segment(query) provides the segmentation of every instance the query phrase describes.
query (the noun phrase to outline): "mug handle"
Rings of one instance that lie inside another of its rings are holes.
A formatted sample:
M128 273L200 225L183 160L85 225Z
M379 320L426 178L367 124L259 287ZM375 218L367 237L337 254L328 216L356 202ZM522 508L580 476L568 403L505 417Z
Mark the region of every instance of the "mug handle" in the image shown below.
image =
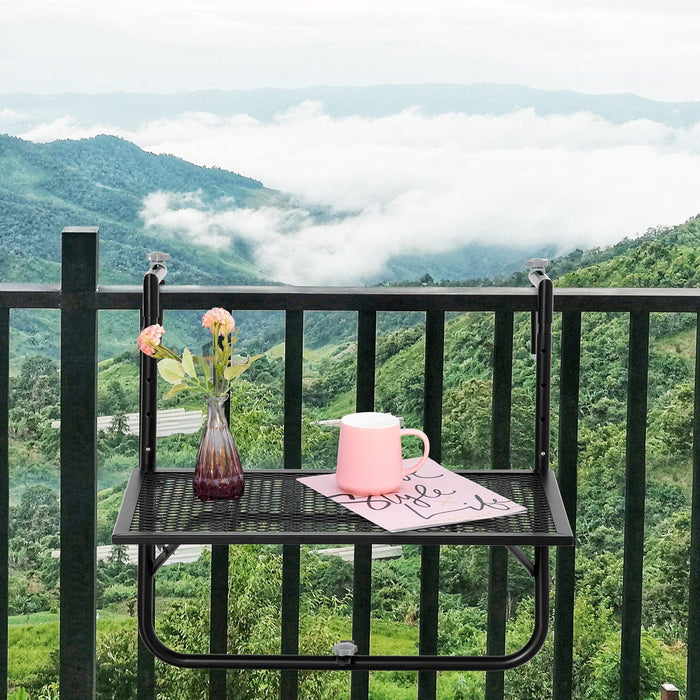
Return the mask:
M422 458L414 465L403 470L403 476L405 476L413 473L420 469L426 462L429 456L430 444L428 437L425 433L417 429L400 429L400 436L409 435L414 435L419 437L423 441L424 447L424 452Z

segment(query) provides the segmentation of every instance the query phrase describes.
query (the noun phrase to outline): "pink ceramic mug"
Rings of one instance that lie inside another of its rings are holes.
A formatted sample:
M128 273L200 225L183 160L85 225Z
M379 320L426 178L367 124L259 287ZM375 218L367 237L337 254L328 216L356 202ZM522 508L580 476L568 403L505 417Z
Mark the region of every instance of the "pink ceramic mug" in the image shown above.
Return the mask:
M338 487L348 493L363 496L384 494L398 490L405 475L415 472L427 461L430 446L428 438L422 431L414 429L401 429L398 418L388 413L363 412L345 415L341 420L336 476ZM424 444L423 456L409 468L404 469L402 460L401 439L405 435L415 435L421 438Z

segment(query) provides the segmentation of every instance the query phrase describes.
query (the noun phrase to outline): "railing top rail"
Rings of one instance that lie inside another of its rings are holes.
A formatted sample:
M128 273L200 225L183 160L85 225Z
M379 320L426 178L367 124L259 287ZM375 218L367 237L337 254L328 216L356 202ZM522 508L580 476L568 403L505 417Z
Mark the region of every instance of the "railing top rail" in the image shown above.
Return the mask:
M167 309L199 310L215 305L222 305L241 310L348 310L415 311L435 310L452 311L492 311L496 310L531 311L536 309L536 292L534 288L494 287L329 287L285 286L214 286L164 285L161 291L162 305ZM638 310L665 312L700 312L700 288L570 288L556 287L554 291L554 311L609 311L626 312ZM0 308L65 308L68 303L58 284L0 283ZM128 310L140 308L142 289L135 285L99 286L90 302L98 309Z
M257 310L340 310L417 311L433 310L458 311L509 308L516 310L532 310L536 308L536 293L534 289L520 288L361 287L262 286L211 287L174 285L161 287L161 302L164 309L202 309L214 305L221 305L236 309Z
M696 312L700 311L700 289L696 288L554 288L555 311L579 310L584 311L621 311Z

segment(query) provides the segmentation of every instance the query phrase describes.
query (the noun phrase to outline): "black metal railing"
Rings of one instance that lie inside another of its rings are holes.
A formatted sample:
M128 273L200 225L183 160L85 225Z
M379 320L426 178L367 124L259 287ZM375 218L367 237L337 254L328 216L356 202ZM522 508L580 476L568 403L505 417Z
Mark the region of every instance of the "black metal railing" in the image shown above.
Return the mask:
M61 517L60 608L71 612L60 617L60 683L62 700L84 700L95 695L96 604L97 310L138 310L141 304L141 288L98 285L98 233L96 228L64 229L61 285L0 284L0 592L0 697L6 697L7 675L9 465L8 421L10 309L28 308L61 310ZM423 311L426 318L423 427L431 441L433 458L440 460L441 442L445 313L479 311L494 313L492 423L492 467L508 468L509 460L514 314L535 311L536 297L532 290L505 288L397 288L187 287L165 286L160 295L165 309L203 309L215 304L238 310L281 310L285 312L284 467L301 467L302 384L304 312L322 310L356 311L358 315L356 409L374 409L377 314L383 311ZM639 698L641 621L644 533L646 405L649 352L649 313L688 312L698 315L696 347L700 347L700 289L556 289L554 310L561 315L559 386L558 480L572 526L576 528L579 391L582 315L593 311L629 313L629 354L625 521L620 698L631 700ZM687 698L700 699L700 356L697 352L695 368L692 527L688 628ZM555 590L553 698L563 700L572 696L575 549L562 547L558 552ZM434 654L437 650L439 547L429 546L422 551L419 654ZM298 645L300 548L284 545L281 653L296 653ZM503 547L492 549L489 572L488 653L502 653L505 639L507 564ZM371 546L356 546L352 635L360 647L370 649ZM212 651L226 649L226 605L228 546L215 546L212 558ZM140 648L138 698L155 697L152 656ZM503 672L487 673L485 696L490 700L503 697ZM436 673L420 672L419 699L436 698ZM280 693L285 700L297 697L297 672L284 671ZM352 698L368 698L368 672L353 672ZM224 698L226 671L211 671L210 698ZM81 344L80 354L73 351L77 337Z

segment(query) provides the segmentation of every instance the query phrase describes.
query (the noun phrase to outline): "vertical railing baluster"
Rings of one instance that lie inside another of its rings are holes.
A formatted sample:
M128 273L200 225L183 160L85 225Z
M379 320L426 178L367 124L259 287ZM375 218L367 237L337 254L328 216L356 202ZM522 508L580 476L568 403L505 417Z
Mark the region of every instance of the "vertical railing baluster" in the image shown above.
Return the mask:
M513 334L514 316L512 311L496 311L494 330L492 405L491 466L495 469L510 469L510 462ZM505 650L505 639L508 596L507 588L508 574L508 563L507 550L502 547L491 547L489 563L488 613L487 622L487 654L503 654ZM504 672L495 671L486 673L485 688L485 700L502 700L504 691Z
M559 433L558 462L558 481L562 497L573 532L576 537L579 394L581 331L581 311L567 311L562 314L560 380ZM555 597L553 700L569 700L573 693L573 637L575 582L575 549L571 547L559 547L557 553Z
M60 690L62 700L85 700L95 695L96 613L96 474L97 452L96 438L97 360L97 314L95 297L97 285L98 255L98 230L94 228L65 228L62 235L61 318L61 362L60 513L61 517L60 600Z
M284 468L301 468L301 459L302 383L303 361L303 311L297 310L287 310L286 315L285 331L284 390L284 435L283 439L284 461Z
M211 552L210 589L210 653L226 653L228 646L228 605L229 601L228 588L229 549L228 545L213 545ZM227 674L225 669L209 671L209 700L225 700L227 687ZM226 420L230 422L230 398L225 405Z
M424 377L424 405L423 430L429 436L431 448L430 457L436 461L441 460L442 434L442 413L445 334L445 311L429 311L426 316L425 366Z
M357 412L374 410L375 392L376 346L377 313L372 310L360 310L358 314L357 376L356 391L356 408Z
M690 532L691 536L689 569L690 573L689 591L687 660L687 681L686 696L688 700L700 700L700 313L696 319L694 398L693 445L693 473Z
M430 457L438 462L441 458L442 413L445 321L445 312L431 310L426 313L425 365L424 374L424 406L423 429L431 441ZM438 545L422 546L421 557L421 584L419 630L419 653L423 655L435 655L438 651L439 575L439 561L440 549ZM418 673L418 697L422 700L433 700L436 696L436 673L431 671L423 671Z
M8 623L9 603L7 593L9 589L9 436L9 329L10 309L0 307L0 592L0 652L0 698L6 699L7 695L8 665Z
M370 654L371 600L372 545L355 545L354 550L352 635L360 654ZM358 315L357 377L356 390L356 410L360 412L374 410L376 357L376 312L372 310L360 310ZM365 671L352 672L351 683L351 700L366 700L369 696L369 673Z
M301 442L303 351L303 310L287 310L286 314L285 331L285 377L284 400L284 468L301 468ZM283 545L282 584L281 653L298 654L299 640L300 580L300 547L296 545ZM280 700L294 700L298 694L298 675L296 671L281 671Z
M637 700L639 696L640 678L641 619L645 505L646 463L645 459L646 439L649 330L649 311L633 311L630 315L627 403L626 467L622 623L620 681L620 700Z
M211 553L210 598L210 653L227 653L228 617L228 579L229 549L228 545L213 545ZM209 700L225 700L226 696L227 680L226 670L211 670L209 674Z

